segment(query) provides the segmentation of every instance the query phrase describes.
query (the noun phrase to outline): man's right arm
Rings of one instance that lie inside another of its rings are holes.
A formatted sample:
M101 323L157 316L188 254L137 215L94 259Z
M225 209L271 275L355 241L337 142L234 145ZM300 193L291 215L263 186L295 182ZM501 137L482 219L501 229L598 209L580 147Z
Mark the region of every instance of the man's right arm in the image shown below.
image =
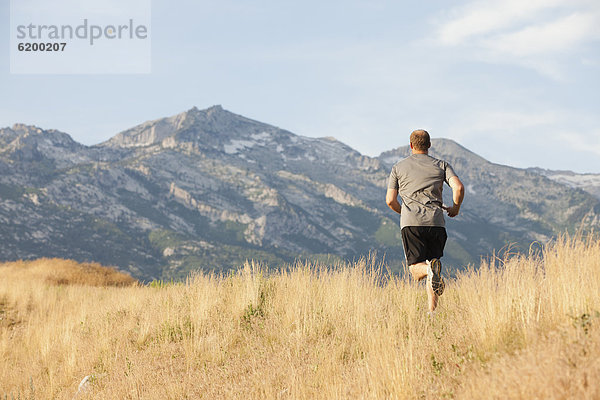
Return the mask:
M399 214L401 213L401 206L399 202L398 201L398 190L396 189L392 189L388 188L386 195L386 204L393 210Z
M453 202L454 204L450 207L443 207L447 212L449 217L454 217L459 214L460 207L462 202L464 198L464 187L458 176L454 176L449 179L449 184L453 192Z
M391 169L390 174L388 178L388 187L386 195L386 203L391 209L399 214L401 213L401 206L398 200L398 179L396 173L395 167Z

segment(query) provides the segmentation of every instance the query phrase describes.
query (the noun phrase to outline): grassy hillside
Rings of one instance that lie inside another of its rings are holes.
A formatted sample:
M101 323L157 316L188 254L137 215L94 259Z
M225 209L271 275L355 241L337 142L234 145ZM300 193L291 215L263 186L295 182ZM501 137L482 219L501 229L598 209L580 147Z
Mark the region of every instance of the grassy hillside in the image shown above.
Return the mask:
M119 271L111 267L105 267L97 263L79 263L72 260L68 260L53 258L42 258L34 261L26 261L8 262L0 265L0 276L8 281L11 280L43 282L52 285L61 285L106 286L133 286L137 281L127 274Z
M267 274L255 265L246 265L237 272L226 276L196 275L181 284L132 285L124 287L83 285L77 280L46 279L60 265L60 261L39 261L36 269L30 263L0 265L0 398L80 399L283 398L420 398L428 399L517 398L600 398L600 241L594 239L561 239L537 255L485 262L477 271L467 271L448 284L437 315L432 319L425 314L426 298L422 285L386 276L382 268L366 261L328 268L324 265L299 265L286 271ZM87 381L78 393L79 383L88 375ZM73 263L65 269L81 267Z

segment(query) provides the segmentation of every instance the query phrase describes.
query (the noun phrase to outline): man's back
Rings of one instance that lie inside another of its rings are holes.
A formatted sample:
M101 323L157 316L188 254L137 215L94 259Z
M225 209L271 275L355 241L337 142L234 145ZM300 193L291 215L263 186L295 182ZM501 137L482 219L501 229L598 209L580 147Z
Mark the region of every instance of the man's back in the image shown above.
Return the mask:
M445 161L436 159L426 154L412 154L411 156L395 164L391 171L388 183L388 189L396 189L402 201L401 226L434 226L445 227L442 205L442 198L443 182L449 183L450 178L456 175L450 165Z

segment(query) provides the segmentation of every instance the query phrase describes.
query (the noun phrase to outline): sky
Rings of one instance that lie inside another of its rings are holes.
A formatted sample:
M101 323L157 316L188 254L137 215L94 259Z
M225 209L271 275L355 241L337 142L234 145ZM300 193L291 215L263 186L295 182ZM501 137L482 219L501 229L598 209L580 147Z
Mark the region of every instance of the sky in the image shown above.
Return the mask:
M19 122L64 131L83 144L97 144L126 129L143 122L180 113L195 106L201 109L219 104L229 111L309 137L332 136L367 155L374 156L407 143L413 129L427 129L433 137L450 138L492 162L524 168L532 167L600 174L600 2L596 0L542 0L412 1L346 0L342 1L160 0L151 1L151 72L146 74L11 74L9 51L10 1L0 0L0 128ZM98 8L112 9L114 1L98 1ZM62 5L66 0L58 0L47 4Z

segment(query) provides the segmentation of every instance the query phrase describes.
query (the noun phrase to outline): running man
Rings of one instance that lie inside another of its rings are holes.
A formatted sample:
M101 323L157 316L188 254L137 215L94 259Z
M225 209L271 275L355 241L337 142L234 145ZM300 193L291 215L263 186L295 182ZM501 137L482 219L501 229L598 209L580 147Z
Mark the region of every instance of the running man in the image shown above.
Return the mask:
M428 151L431 145L429 133L424 130L414 130L410 136L411 156L398 162L393 166L389 177L386 202L390 208L401 215L401 233L406 259L413 278L417 281L427 278L426 287L430 313L436 309L439 297L443 293L445 284L441 275L442 265L439 259L443 256L443 252L447 236L445 228L444 209L450 218L457 216L464 197L464 187L460 180L448 163L429 156ZM453 205L448 207L443 205L442 194L444 181L450 186L453 192ZM398 200L399 194L402 204Z

